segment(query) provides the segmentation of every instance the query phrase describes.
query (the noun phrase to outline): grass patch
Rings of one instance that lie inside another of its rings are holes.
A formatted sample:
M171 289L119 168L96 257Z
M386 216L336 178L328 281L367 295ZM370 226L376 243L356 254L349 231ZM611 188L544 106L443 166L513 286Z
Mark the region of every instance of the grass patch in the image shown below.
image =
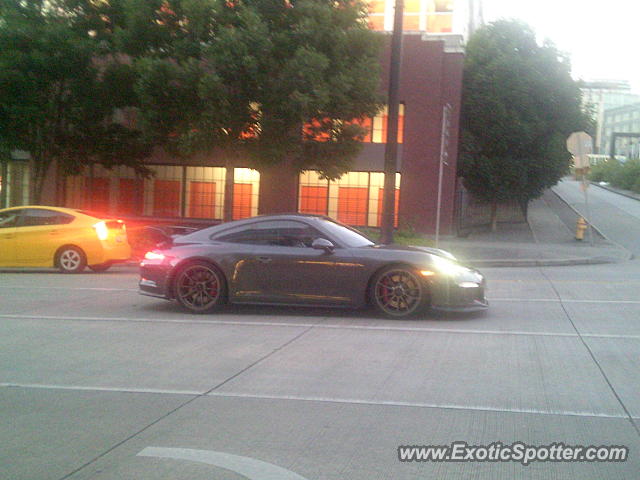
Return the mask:
M433 240L426 238L420 234L408 229L395 230L393 238L395 244L406 245L424 246L433 247L434 245ZM378 242L380 238L380 229L369 227L362 227L357 229L372 240Z

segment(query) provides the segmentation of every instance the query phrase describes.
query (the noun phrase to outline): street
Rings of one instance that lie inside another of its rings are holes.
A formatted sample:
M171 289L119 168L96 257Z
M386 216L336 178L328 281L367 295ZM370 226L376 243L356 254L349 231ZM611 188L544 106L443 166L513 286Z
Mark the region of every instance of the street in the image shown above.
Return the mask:
M190 316L173 303L138 295L136 266L118 267L104 274L63 275L50 272L0 272L0 426L2 479L171 479L330 480L417 479L637 479L640 468L640 261L582 266L482 269L488 279L490 310L482 314L443 314L412 321L392 321L374 317L373 312L265 307L227 307L217 315ZM517 462L400 462L398 446L447 445L457 441L478 445L523 443L533 445L627 446L630 450L627 462L534 462L527 466ZM591 198L595 222L611 239L640 254L634 228L640 229L640 203L597 193ZM607 209L623 209L627 209L620 228ZM571 183L559 186L573 195Z

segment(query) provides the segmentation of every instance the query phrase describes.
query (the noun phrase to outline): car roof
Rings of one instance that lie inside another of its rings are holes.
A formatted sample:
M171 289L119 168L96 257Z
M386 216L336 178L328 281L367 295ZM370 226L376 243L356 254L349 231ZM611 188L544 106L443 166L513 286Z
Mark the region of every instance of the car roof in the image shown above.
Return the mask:
M5 208L0 210L0 212L7 212L16 210L29 209L41 209L54 211L71 215L75 216L79 216L95 218L101 218L81 211L79 210L65 207L61 207L45 205L24 205L20 206L17 206Z

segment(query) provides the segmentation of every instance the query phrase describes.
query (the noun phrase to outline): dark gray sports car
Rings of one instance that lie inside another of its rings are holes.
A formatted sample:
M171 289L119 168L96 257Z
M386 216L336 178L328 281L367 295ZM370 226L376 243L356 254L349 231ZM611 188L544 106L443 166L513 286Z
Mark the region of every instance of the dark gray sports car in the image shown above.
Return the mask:
M139 289L142 294L176 300L190 311L197 313L212 311L224 302L299 305L359 307L369 304L388 317L405 318L422 312L427 308L468 311L487 308L484 277L477 271L459 264L451 254L438 249L375 244L356 230L322 216L292 214L263 216L221 224L179 237L147 253L141 263Z

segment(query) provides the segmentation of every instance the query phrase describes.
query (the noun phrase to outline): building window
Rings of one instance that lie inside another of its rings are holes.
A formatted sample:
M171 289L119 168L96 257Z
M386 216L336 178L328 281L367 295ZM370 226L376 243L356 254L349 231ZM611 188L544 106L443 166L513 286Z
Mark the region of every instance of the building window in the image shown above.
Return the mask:
M180 216L180 196L181 184L180 180L155 179L153 182L153 216L170 217L176 217Z
M365 226L367 223L367 214L368 186L338 186L338 193L337 216L338 221L348 224L358 226Z
M388 116L388 109L386 106L372 119L371 126L371 133L365 138L370 138L370 142L375 143L386 143L387 138ZM405 112L404 104L399 104L398 127L398 143L403 143L404 118Z
M187 167L175 165L155 165L148 167L154 172L154 176L148 179L137 178L133 169L125 167L116 167L110 172L99 166L94 166L94 177L86 174L66 178L66 188L65 205L72 208L81 208L121 215L138 215L162 217L177 217L200 218L219 220L223 219L226 167ZM234 219L257 215L260 174L255 170L244 168L235 168L235 177L233 215Z
M403 16L403 31L422 31L432 33L448 33L453 31L453 0L405 0ZM371 29L379 31L389 31L393 30L394 0L369 0L369 25Z
M4 173L5 175L1 180L1 185L0 192L2 201L0 205L9 206L18 206L30 204L30 168L28 162L20 160L10 160L6 162L0 162L1 169L0 174Z
M144 181L139 178L118 178L119 188L117 206L117 213L124 215L142 215L144 196Z
M223 219L224 196L225 174L226 169L221 167L187 167L186 197L188 201L186 208L186 216L194 218Z
M381 217L384 188L384 174L380 172L348 172L336 181L328 181L320 178L319 173L312 171L307 171L300 174L298 211L302 213L323 214L342 222L355 226L364 226L379 227L381 223ZM397 227L397 222L400 181L400 174L396 175L396 214L395 223Z
M234 172L234 186L233 201L232 216L234 220L245 218L257 215L259 196L259 187L260 173L256 170L245 168L236 168Z

